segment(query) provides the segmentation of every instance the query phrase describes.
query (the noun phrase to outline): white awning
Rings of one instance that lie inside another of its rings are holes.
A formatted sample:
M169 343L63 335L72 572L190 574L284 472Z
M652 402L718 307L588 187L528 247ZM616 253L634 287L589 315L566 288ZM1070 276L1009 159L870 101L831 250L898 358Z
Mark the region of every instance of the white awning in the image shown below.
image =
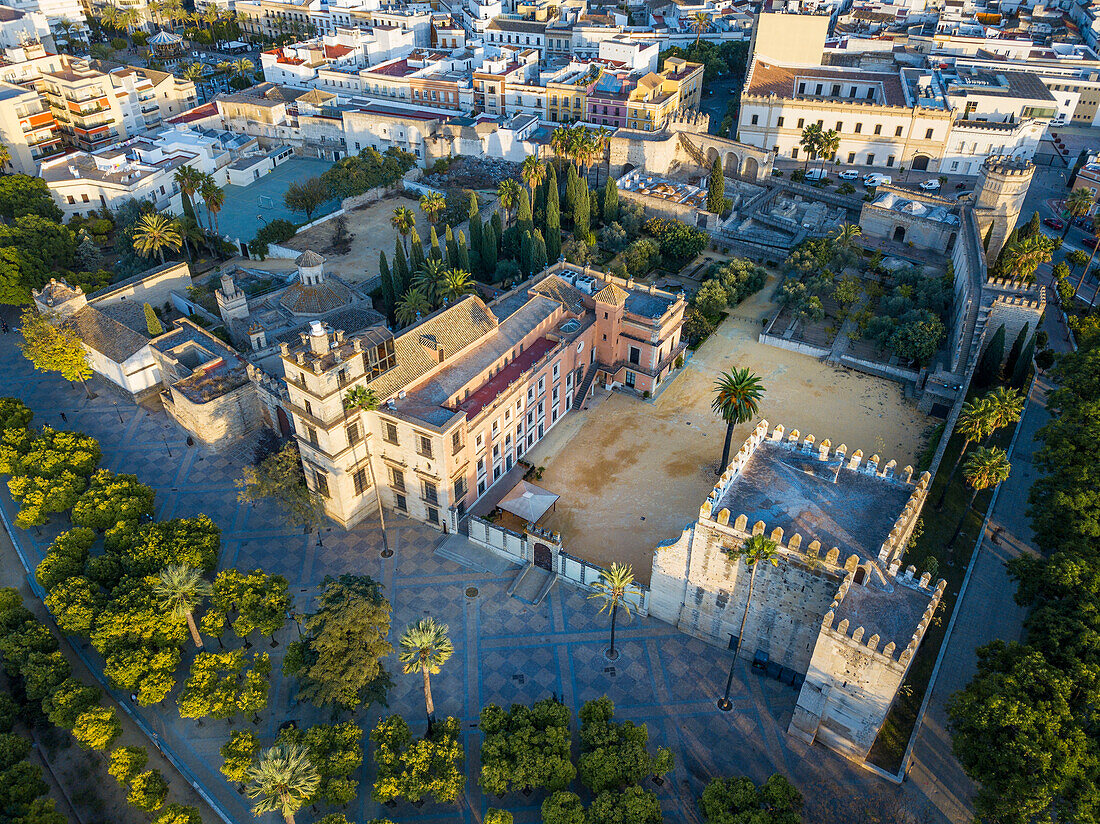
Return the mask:
M522 480L498 503L499 508L512 514L530 523L536 523L558 500L559 496L546 490Z

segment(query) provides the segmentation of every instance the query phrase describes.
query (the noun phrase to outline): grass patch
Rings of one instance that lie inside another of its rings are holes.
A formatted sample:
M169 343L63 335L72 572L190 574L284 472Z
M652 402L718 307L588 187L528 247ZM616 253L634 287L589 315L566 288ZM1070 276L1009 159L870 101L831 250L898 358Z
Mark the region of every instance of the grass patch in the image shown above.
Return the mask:
M904 682L868 757L870 762L890 772L896 772L900 767L931 677L959 591L978 538L986 510L994 493L992 489L980 493L967 513L959 536L950 551L947 547L972 493L965 481L961 466L952 481L940 511L935 506L964 441L956 434L951 437L922 513L923 531L907 550L904 562L916 566L919 575L925 571L931 558L935 558L938 568L932 579L944 578L947 582L940 607L928 628ZM1016 428L1005 428L996 433L986 445L1008 448Z

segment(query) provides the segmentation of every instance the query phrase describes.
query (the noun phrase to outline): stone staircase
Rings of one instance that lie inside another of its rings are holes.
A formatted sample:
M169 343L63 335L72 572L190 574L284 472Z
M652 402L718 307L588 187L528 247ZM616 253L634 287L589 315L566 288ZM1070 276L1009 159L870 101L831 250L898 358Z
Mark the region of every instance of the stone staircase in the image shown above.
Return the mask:
M593 382L599 365L593 362L589 367L587 372L577 389L572 406L572 411L577 411L581 409Z
M507 589L507 595L530 605L537 606L542 603L558 580L557 574L528 563L517 573L516 577Z

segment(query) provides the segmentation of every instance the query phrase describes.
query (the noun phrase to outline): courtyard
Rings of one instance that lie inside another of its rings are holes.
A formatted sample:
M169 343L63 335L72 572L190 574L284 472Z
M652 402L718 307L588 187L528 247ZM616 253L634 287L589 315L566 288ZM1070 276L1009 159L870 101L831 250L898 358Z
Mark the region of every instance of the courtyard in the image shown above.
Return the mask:
M433 681L437 710L460 720L466 754L466 792L457 807L431 804L384 809L369 797L375 769L367 740L357 797L345 810L350 821L383 816L397 822L481 822L489 805L513 810L519 824L538 822L541 796L512 793L500 800L487 798L477 788L481 734L477 727L479 709L488 703L530 702L556 694L576 712L584 701L606 694L615 701L618 717L649 724L651 746L670 745L677 764L663 786L656 788L668 822L699 822L696 800L711 776L746 775L758 782L777 771L787 774L805 795L812 820L853 820L877 793L894 799L902 792L822 747L806 748L785 735L797 694L790 687L756 676L746 662L737 665L732 691L733 711L725 715L714 708L728 672L729 655L649 618L620 621L618 645L623 656L611 666L601 654L607 643L608 621L579 589L559 584L538 608L506 596L516 570L474 572L438 556L439 533L396 516L389 525L390 558L381 558L382 537L374 521L350 531L327 528L322 541L284 526L272 506L240 504L234 486L250 453L250 443L221 453L192 448L160 409L133 406L98 378L92 382L96 399L53 375L34 372L17 350L15 334L0 337L0 365L5 375L4 392L24 399L36 412L36 424L86 431L101 441L104 468L133 473L156 490L158 519L208 514L223 530L219 568L258 569L287 576L300 610L308 610L325 575L367 574L382 582L393 609L391 640L410 622L429 614L450 626L456 654ZM230 726L181 720L173 699L142 709L116 690L110 697L153 734L150 741L178 763L186 783L195 786L227 821L251 822L248 802L220 774L218 748L228 737ZM327 712L295 701L295 684L278 673L287 642L297 636L289 621L271 649L273 668L270 704L253 728L266 745L288 719L303 725L329 720ZM399 713L422 730L423 705L418 676L402 676L395 656L386 665L395 676L388 707L360 708L352 717L368 732L382 714ZM704 427L706 386L713 375L703 372L692 411L674 411L693 396L674 384L661 399L669 426L686 418ZM51 521L41 532L12 530L27 563L34 568L63 524ZM885 447L917 442L875 420L876 400L862 413L868 430L887 433ZM684 450L683 462L693 455L714 464L721 445L711 428L703 446ZM823 404L788 421L795 426L837 415L840 407ZM645 449L645 441L664 442L663 430L634 430L632 445L624 441L617 449ZM750 361L773 384L790 367L758 359ZM756 315L725 325L715 343L746 335L742 327ZM728 359L703 353L690 370L724 368ZM635 513L651 512L660 491L628 507ZM706 489L711 481L685 466L679 475ZM87 646L73 646L99 672L103 664ZM601 408L601 413L615 412L626 398L615 394ZM298 821L309 822L332 810L301 811ZM861 383L853 376L845 391L854 396ZM11 501L5 492L1 500L10 525ZM260 819L275 824L275 814Z
M554 512L540 524L562 533L566 551L605 567L614 561L631 563L638 581L649 583L652 552L660 543L675 540L683 529L697 519L699 508L713 486L722 453L725 425L711 410L713 383L720 373L733 368L747 367L761 377L766 393L760 407L768 423L848 446L849 455L859 448L867 457L879 453L884 464L894 458L899 468L916 464L934 421L904 399L901 385L846 369L830 367L815 358L758 343L762 317L773 316L776 306L770 298L778 279L772 274L763 290L745 300L697 350L679 375L654 400L646 401L624 394L597 389L586 410L568 415L526 457L534 466L546 466L540 485L561 496ZM730 454L734 454L754 426L755 420L735 428Z
M291 183L304 181L312 177L318 177L332 166L332 162L315 159L294 157L281 163L271 171L246 186L224 185L225 202L218 216L218 225L222 233L231 238L236 238L247 244L263 225L277 219L284 219L296 223L305 221L305 215L288 210L284 201L284 195ZM322 205L313 215L314 220L334 211L339 207L339 202L335 198Z

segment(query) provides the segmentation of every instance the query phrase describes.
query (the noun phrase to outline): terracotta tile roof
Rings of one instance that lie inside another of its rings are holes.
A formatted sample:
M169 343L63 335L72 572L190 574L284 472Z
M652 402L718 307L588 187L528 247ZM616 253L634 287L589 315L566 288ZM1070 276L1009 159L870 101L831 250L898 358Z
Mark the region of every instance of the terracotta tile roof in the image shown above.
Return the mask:
M70 326L87 346L111 360L121 364L142 349L148 342L147 338L93 307L87 306L72 314L64 323Z
M467 296L456 304L431 315L420 323L396 337L394 343L397 365L369 385L380 399L385 399L411 384L440 363L434 353L437 346L442 346L445 360L491 332L498 326L497 319L478 297Z
M862 70L846 70L822 66L806 66L796 67L780 66L756 59L751 70L752 75L744 94L764 96L773 94L782 99L793 99L807 95L796 95L796 79L805 78L808 88L810 80L825 82L860 83L875 81L881 83L885 96L885 106L907 106L900 75L892 72L870 72ZM808 95L814 99L833 100L844 103L865 103L865 100L841 97L833 98L828 95L818 96Z
M613 283L610 283L594 295L594 300L598 302L619 306L624 306L629 296L627 292Z
M535 293L544 295L562 304L565 308L574 313L581 314L585 311L584 298L583 293L557 275L550 275L530 290Z
M351 299L351 290L344 284L329 275L321 284L308 286L300 282L293 283L279 298L279 304L295 315L318 315L333 311L347 305Z

